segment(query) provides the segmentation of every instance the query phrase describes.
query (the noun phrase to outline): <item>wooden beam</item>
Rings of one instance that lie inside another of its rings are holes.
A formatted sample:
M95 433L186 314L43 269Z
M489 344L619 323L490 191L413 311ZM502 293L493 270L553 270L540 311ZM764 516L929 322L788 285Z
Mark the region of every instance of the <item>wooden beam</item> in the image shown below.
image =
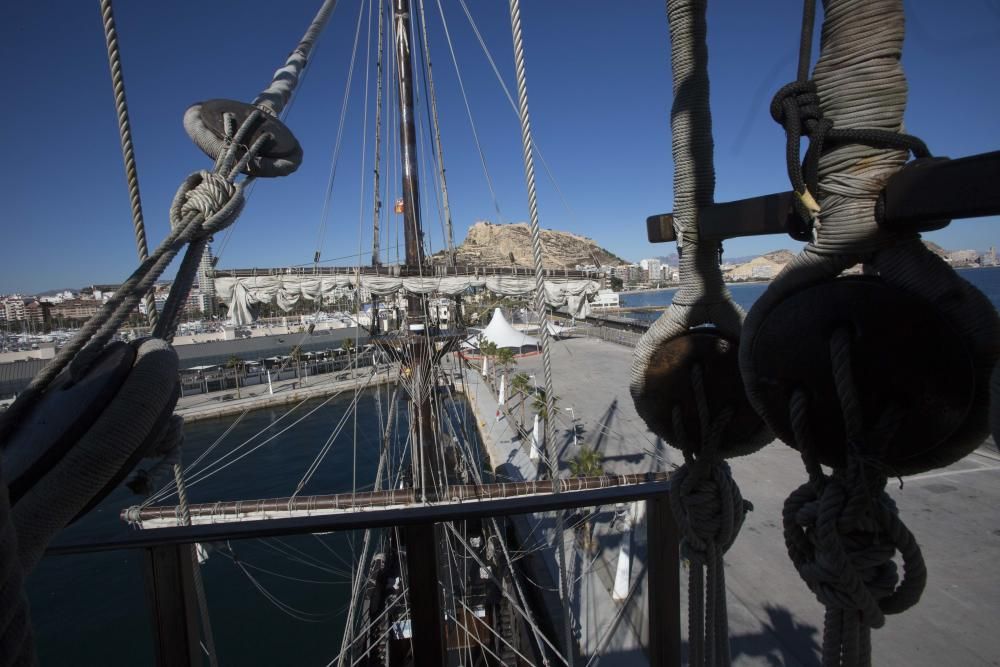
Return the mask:
M181 544L168 546L158 546L146 549L143 562L146 587L147 607L150 611L155 650L155 664L159 667L173 667L201 665L202 661L197 600L194 592L192 546Z
M680 570L678 528L672 513L668 494L664 493L648 499L646 503L648 558L647 598L649 627L649 655L650 667L681 667Z
M438 541L434 524L406 526L401 532L406 551L406 563L408 595L412 633L413 665L446 665L443 637L443 621L437 563Z
M995 187L1000 180L1000 151L956 159L938 158L917 159L909 163L890 177L880 196L875 210L879 226L896 232L923 232L943 228L953 220L1000 214L1000 188ZM723 239L746 236L786 233L798 240L808 240L808 236L793 209L793 192L784 192L703 207L698 212L699 235L704 238ZM672 214L659 214L647 218L647 236L651 243L676 241Z
M521 496L420 504L401 508L375 509L320 516L291 517L233 523L216 523L126 532L113 538L100 541L77 541L51 545L46 555L71 554L200 542L267 537L286 535L388 527L464 520L483 517L533 513L636 501L667 492L670 484L668 473L604 477L606 486L575 491L565 487L571 480L563 479L563 490L557 494L533 494ZM619 479L627 483L614 484Z

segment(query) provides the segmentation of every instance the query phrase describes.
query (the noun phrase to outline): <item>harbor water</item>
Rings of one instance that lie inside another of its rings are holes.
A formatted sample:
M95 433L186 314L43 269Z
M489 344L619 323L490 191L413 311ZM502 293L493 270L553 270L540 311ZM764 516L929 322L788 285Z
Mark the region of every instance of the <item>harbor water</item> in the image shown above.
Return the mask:
M1000 267L987 267L989 268L959 269L958 274L985 294L996 308L1000 309ZM631 293L621 295L620 301L621 307L667 307L678 288ZM727 285L735 302L748 311L767 288L768 283L764 282L738 283ZM635 319L652 322L659 316L659 312L636 312L628 315Z
M221 665L325 665L338 654L349 596L352 564L361 548L361 532L259 539L214 545L202 570ZM27 583L41 665L151 665L154 661L151 627L146 606L141 551L44 557ZM204 461L218 460L243 442L247 445L221 462L233 464L201 482L197 470L188 475L190 502L291 496L305 471L351 406L353 390L331 399L312 399L287 414L292 406L248 412ZM385 386L360 393L357 411L350 412L342 431L310 482L301 489L302 495L371 489L378 460L379 442L392 387ZM92 512L62 533L60 540L108 539L129 530L119 517L120 510L142 500L125 489L118 489ZM194 422L185 426L184 460L192 463L232 425L235 417ZM405 442L406 403L400 391L396 425L398 447ZM239 460L240 454L260 444L260 449ZM288 431L280 431L311 412L309 416ZM176 505L175 495L156 504ZM455 411L465 413L461 400Z

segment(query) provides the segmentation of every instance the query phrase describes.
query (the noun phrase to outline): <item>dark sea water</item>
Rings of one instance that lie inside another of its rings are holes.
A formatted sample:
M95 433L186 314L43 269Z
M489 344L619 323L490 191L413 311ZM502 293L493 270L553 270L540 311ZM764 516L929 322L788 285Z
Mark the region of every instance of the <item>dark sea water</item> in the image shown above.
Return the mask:
M361 540L357 533L319 536L303 536L232 544L241 559L252 566L249 570L265 589L310 620L296 620L269 603L232 561L216 552L202 568L221 665L325 665L338 653L349 590L350 561ZM140 552L121 552L44 558L27 582L37 643L42 665L152 665L152 638L145 601ZM190 489L191 502L290 495L303 472L349 407L353 394L331 400L303 422L224 471ZM363 392L357 412L357 449L353 448L355 425L351 420L304 493L329 493L349 490L357 478L359 490L372 480L377 463L378 413L375 391ZM64 531L61 539L108 538L127 530L117 515L137 499L121 488L81 521ZM210 460L263 430L252 447L323 402L324 398L309 401L284 421L271 425L291 406L250 412L225 439ZM233 417L192 423L186 427L185 461L192 461L232 424ZM1000 268L962 270L961 275L982 290L1000 309ZM623 305L668 305L675 289L622 296ZM766 288L765 283L730 286L735 300L748 309ZM383 387L380 400L384 411L389 400ZM406 430L402 418L398 423L397 436Z
M303 613L310 621L296 620L269 603L231 560L216 552L202 569L221 665L325 665L338 653L350 586L349 581L353 549L360 551L360 533L341 533L321 536L300 536L233 543L234 549L260 584L284 603ZM140 552L123 551L88 555L47 557L40 563L28 582L36 638L42 665L152 665L152 638L145 601ZM311 417L212 478L193 484L189 491L191 502L288 496L351 403L353 392L349 392L319 408ZM353 447L355 427L352 417L302 494L350 491L356 478L358 490L370 488L377 466L380 431L376 391L380 391L383 415L389 400L386 387L362 393L357 412L357 449ZM271 425L292 406L249 412L207 460L213 459L264 430L248 448L266 439L325 401L315 398L281 421ZM120 510L137 502L127 490L119 489L88 515L65 531L60 539L109 538L128 530L118 516ZM185 459L192 462L234 421L234 417L192 423L185 428ZM406 405L401 395L397 423L397 440L404 443ZM177 504L174 497L162 504Z
M988 297L995 307L1000 308L1000 267L973 269L962 269L958 271L960 276L974 285ZM670 303L677 288L659 290L622 295L620 299L622 307L657 306L665 307ZM746 310L750 309L767 288L768 283L744 283L728 285L734 301ZM654 321L660 313L650 313L631 313L630 317L647 321Z

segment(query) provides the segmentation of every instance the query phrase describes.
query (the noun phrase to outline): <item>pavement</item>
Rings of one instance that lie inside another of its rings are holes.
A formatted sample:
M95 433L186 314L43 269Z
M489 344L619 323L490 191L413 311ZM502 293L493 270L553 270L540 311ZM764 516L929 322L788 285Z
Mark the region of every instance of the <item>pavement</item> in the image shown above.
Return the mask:
M918 606L888 618L885 626L873 632L873 665L1000 665L1000 635L992 627L1000 612L1000 578L992 573L993 558L1000 552L1000 521L995 509L1000 499L1000 456L991 440L971 455L948 468L905 478L903 488L891 480L887 491L898 502L900 516L919 542L929 571L927 587ZM819 665L824 610L793 569L784 545L779 515L785 498L807 478L798 453L777 440L755 454L730 462L744 497L754 505L735 544L725 557L730 634L734 665ZM581 445L597 449L604 458L605 471L616 473L668 470L681 457L650 432L636 413L627 387L632 348L591 338L557 341L552 348L552 364L560 410L559 462L564 470ZM645 529L640 508L603 508L593 519L594 539L586 546L567 529L565 536L574 584L572 606L578 640L585 656L601 653L600 665L647 665L644 651L649 631L645 610ZM496 399L480 385L477 403L488 437L527 450L528 443L508 434L493 438ZM618 555L624 544L631 552L630 595L624 602L612 598ZM542 385L541 356L519 358L516 371L536 375L536 384ZM682 571L682 635L687 636L686 571ZM520 422L520 408L515 398L505 419ZM535 538L552 544L555 535L536 532ZM635 517L635 529L628 530L624 514ZM532 414L526 409L526 423L530 429ZM573 424L577 424L577 445L573 441Z

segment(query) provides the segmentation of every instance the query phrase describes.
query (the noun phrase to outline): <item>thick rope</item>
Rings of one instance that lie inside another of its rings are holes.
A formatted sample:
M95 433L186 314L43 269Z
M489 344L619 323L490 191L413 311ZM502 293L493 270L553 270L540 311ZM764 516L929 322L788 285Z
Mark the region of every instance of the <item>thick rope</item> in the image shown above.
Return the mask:
M551 363L549 319L546 306L546 295L544 282L543 255L538 216L537 195L532 147L533 143L530 122L519 0L510 0L510 8L519 114L522 138L522 148L528 197L533 266L535 281L535 311L539 321L545 391L546 416L545 421L545 455L553 481L558 480L558 465L555 435L556 414L554 386ZM573 666L574 646L571 617L569 611L569 589L567 583L563 512L557 512L557 530L560 596L564 618L565 652L569 667ZM559 485L554 483L553 489L558 493Z
M670 493L671 507L682 535L681 551L690 564L689 591L689 628L690 664L694 666L731 665L723 557L734 542L744 522L746 513L752 506L743 499L728 465L723 461L719 451L725 430L732 417L732 409L726 408L717 415L711 415L705 390L700 366L695 366L692 373L692 392L697 402L700 424L701 442L697 445L686 433L679 405L674 407L674 444L685 451L685 462L674 474ZM695 449L700 453L696 458L692 453Z
M79 441L54 467L19 500L12 514L18 537L18 552L23 571L28 575L42 555L49 541L91 501L96 490L105 487L147 439L175 398L178 363L176 353L163 340L149 339L140 346L134 366L119 391L95 423Z
M23 589L23 578L42 555L50 539L92 501L95 491L105 487L143 444L163 412L175 400L177 357L167 342L153 338L141 346L134 367L113 402L108 405L96 423L64 457L11 510L5 484L0 502L0 622L0 661L4 664L30 664L35 660ZM191 176L181 187L171 211L171 231L116 292L30 384L0 419L0 443L6 441L59 373L71 364L74 376L81 376L185 244L202 241L233 223L244 205L243 189L254 177L235 183L237 177L272 138L265 132L246 147L247 136L261 123L263 111L253 111L237 129L232 117L225 117L225 140L212 171ZM269 113L278 114L289 99L313 45L336 2L326 0L293 54L256 102ZM163 318L158 321L155 334L172 338L179 307L186 300L193 276L177 276ZM104 16L110 51L117 52L110 12ZM112 74L117 92L122 80L111 53ZM119 108L124 109L123 87Z
M336 0L324 0L305 33L282 67L275 71L270 85L256 97L252 104L274 116L280 115L290 98L308 61L314 46L336 6Z
M678 240L681 285L670 306L637 342L633 356L630 385L631 394L635 400L646 392L647 370L663 344L688 333L694 326L711 325L715 331L733 338L739 337L744 313L733 301L724 283L719 265L720 244L700 241L697 210L712 204L714 199L713 145L709 93L706 9L706 0L671 0L667 5L671 44L671 63L674 95L671 113L672 152L674 168L674 218ZM749 435L743 449L756 450L771 438L765 428Z
M810 472L810 480L793 492L785 503L783 514L784 535L789 556L805 582L826 608L823 647L823 667L868 667L871 663L870 629L884 626L886 614L900 613L918 602L926 583L926 569L918 544L900 519L894 502L885 492L887 478L878 460L899 419L889 408L875 427L866 430L857 398L852 370L849 335L841 329L831 339L831 356L835 383L845 421L848 440L847 465L827 477L811 455L807 400L797 391L791 404L791 419L798 446ZM902 557L904 574L901 581L894 559L897 549Z
M7 667L15 667L35 665L37 661L34 639L30 620L29 607L24 585L25 574L22 570L18 554L19 549L17 532L13 523L7 484L2 481L2 457L0 457L0 665Z
M137 170L132 140L126 94L112 4L112 0L101 0L101 10L113 88L123 157L129 194L137 251L141 263L148 257L148 246L145 231ZM157 324L157 314L153 291L147 291L144 296L148 320L151 327Z
M724 335L738 338L744 313L733 301L723 281L719 263L721 248L719 243L702 241L698 229L698 209L713 204L715 179L709 93L706 0L668 0L667 14L670 33L673 100L671 115L672 150L674 169L674 216L680 260L681 286L670 307L638 341L633 358L630 391L637 402L646 393L647 371L662 346L704 324ZM676 472L671 488L671 508L682 532L682 552L690 563L689 592L689 660L693 666L731 665L723 557L738 535L749 506L742 497L722 454L731 443L725 441L726 430L733 418L733 409L727 406L714 415L710 409L701 364L695 364L691 376L691 387L697 409L700 431L699 442L687 435L680 406L673 406L671 444L683 450L686 463ZM746 436L741 448L757 449L770 438L765 428Z

